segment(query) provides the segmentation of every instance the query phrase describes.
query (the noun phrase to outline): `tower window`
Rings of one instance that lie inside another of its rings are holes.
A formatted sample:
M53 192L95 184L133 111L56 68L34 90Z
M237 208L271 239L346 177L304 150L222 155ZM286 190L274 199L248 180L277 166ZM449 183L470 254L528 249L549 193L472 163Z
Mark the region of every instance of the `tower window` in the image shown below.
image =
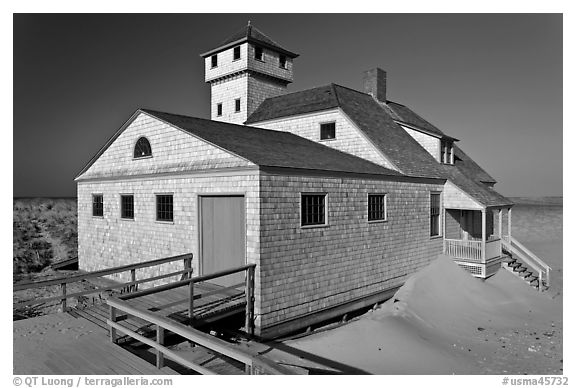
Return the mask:
M286 56L281 54L279 57L279 67L285 69L287 68L287 58Z
M255 59L261 61L263 61L264 60L263 55L263 51L262 47L255 46Z
M151 157L152 155L151 146L149 140L144 137L140 137L136 143L133 156L135 159L138 158Z
M235 46L233 52L233 60L239 60L241 57L240 46Z
M330 123L324 123L320 125L320 140L328 140L335 139L336 137L336 125L335 121Z
M217 116L222 116L222 103L218 103L217 106Z
M217 54L211 56L211 67L213 68L218 66L218 59Z
M241 103L240 105L241 100L239 99L235 99L235 112L240 112L241 108Z

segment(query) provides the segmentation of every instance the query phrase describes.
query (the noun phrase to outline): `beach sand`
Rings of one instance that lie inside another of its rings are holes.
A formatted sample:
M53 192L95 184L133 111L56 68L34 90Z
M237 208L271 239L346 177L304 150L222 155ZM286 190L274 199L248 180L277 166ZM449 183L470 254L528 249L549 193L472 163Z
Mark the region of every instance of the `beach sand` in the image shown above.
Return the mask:
M538 292L509 272L502 270L486 281L473 278L447 258L437 260L410 278L394 297L379 308L336 328L315 333L297 340L284 343L296 351L302 351L373 374L563 374L562 275L562 206L521 206L513 208L513 235L552 266L552 285L546 293ZM303 365L303 360L296 357L287 359L283 353L287 364Z

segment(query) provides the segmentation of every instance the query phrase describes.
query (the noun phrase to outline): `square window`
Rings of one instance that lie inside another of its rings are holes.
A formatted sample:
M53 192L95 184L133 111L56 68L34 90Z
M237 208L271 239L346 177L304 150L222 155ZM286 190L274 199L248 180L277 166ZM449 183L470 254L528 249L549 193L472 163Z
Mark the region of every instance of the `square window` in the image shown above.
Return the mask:
M255 46L255 59L261 61L263 61L264 60L263 55L263 51L262 47Z
M128 219L134 219L134 196L132 195L121 195L121 218Z
M211 58L211 67L213 68L218 66L218 59L217 55L212 55Z
M235 99L235 112L240 112L241 108L241 106L240 99Z
M279 67L285 69L287 68L287 57L284 55L280 54L279 59Z
M222 103L218 103L217 106L217 116L222 116Z
M387 211L386 194L368 194L368 221L382 221L387 219Z
M336 125L335 121L330 123L324 123L320 125L320 140L328 140L335 139L336 137Z
M301 201L301 226L326 225L326 214L325 210L326 194L302 194Z
M92 215L95 217L103 217L103 195L101 194L93 194L92 197Z
M242 57L241 56L240 46L235 46L233 50L233 60L238 60Z
M440 198L440 193L431 193L430 196L430 236L440 236L440 211L441 207Z
M156 195L156 221L168 221L173 222L173 194L167 195Z

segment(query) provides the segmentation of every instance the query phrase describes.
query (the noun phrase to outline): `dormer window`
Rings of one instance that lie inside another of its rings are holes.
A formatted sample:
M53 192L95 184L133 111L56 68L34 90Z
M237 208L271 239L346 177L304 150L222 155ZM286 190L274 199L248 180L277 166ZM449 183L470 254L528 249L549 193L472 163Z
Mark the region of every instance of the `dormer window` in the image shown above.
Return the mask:
M283 69L286 69L287 67L287 59L286 55L280 54L279 59L279 67Z
M211 68L214 68L218 66L218 59L217 54L211 56Z
M263 51L262 47L260 47L256 46L255 49L255 56L254 56L256 60L260 61L264 61L263 52Z
M233 50L233 60L239 60L241 57L240 46L235 46Z
M447 164L454 164L454 162L453 143L442 139L441 144L441 155L440 155L442 163Z
M135 159L138 158L151 157L152 155L150 142L144 137L140 137L136 143L133 156Z
M330 122L328 123L324 123L320 124L320 140L331 140L336 138L336 123L334 122Z

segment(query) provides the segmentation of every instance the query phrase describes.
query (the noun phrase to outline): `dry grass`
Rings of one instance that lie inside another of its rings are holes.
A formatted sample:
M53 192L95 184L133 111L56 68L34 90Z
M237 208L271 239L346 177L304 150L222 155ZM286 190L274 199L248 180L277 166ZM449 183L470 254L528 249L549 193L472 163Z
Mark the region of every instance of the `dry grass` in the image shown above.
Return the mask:
M13 272L15 281L21 278L17 275L39 272L53 262L77 257L77 210L76 199L54 199L34 198L32 199L14 199L13 204Z

